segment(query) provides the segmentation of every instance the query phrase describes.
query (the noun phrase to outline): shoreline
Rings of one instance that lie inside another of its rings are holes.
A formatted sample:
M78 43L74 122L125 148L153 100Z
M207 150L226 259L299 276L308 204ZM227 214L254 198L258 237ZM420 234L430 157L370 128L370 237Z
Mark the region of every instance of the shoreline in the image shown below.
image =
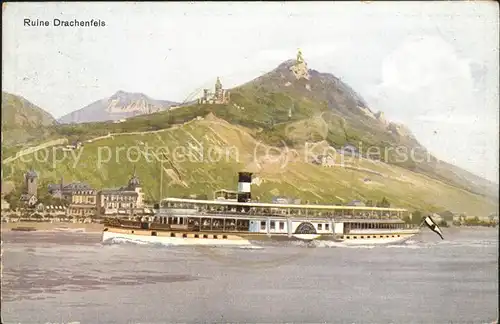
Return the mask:
M82 229L87 233L101 233L105 225L96 223L81 223L59 222L11 222L7 223L1 222L1 232L6 232L10 231L14 228L33 228L32 232L41 231L55 231L60 229L60 232L65 232L65 229L69 230Z

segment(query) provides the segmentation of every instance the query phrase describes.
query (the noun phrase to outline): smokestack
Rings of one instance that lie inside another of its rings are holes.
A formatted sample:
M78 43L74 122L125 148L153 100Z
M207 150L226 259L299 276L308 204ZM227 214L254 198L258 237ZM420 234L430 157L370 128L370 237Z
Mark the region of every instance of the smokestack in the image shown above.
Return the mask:
M239 172L238 175L239 175L238 184L238 202L247 202L251 200L251 189L252 173L248 172Z

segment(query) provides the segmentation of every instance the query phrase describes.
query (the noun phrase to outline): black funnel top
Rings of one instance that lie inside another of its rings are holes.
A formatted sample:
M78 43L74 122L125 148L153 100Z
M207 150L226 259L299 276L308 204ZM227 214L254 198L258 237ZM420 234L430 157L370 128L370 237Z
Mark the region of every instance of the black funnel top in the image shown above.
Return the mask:
M243 183L251 183L252 181L252 173L250 172L239 172L238 175L239 175L238 182Z

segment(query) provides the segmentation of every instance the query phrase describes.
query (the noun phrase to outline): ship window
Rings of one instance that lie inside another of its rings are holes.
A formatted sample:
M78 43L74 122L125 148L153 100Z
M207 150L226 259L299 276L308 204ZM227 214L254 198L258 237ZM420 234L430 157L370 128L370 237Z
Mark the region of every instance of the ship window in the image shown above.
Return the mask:
M364 239L364 236L361 236L361 239Z
M341 239L344 239L344 236L341 236Z
M275 221L270 221L270 229L273 230L275 229Z
M199 235L197 234L194 235L195 238L199 238Z
M223 235L223 239L227 239L227 235Z
M350 236L347 236L347 239L350 239Z
M204 236L203 234L203 238L205 238L205 239L209 237L205 234Z
M371 236L367 236L367 238L371 238Z
M151 236L157 236L157 232L156 231L152 231L154 232L151 232Z
M132 229L131 233L134 234L134 231Z
M261 230L265 230L266 228L266 222L265 221L261 221Z
M400 235L397 235L397 237L400 237Z
M386 238L389 238L389 235L386 235Z
M318 230L322 230L322 224L318 224Z
M213 239L218 239L218 236L217 235L213 235Z
M394 235L391 236L394 238Z
M357 239L357 236L352 237L355 239Z
M187 234L183 233L183 237L182 235L183 238L187 238Z
M284 230L284 222L280 222L279 224L279 228L280 230Z
M325 230L329 230L329 224L325 224Z
M171 232L170 236L173 237L177 236L174 234L176 233Z

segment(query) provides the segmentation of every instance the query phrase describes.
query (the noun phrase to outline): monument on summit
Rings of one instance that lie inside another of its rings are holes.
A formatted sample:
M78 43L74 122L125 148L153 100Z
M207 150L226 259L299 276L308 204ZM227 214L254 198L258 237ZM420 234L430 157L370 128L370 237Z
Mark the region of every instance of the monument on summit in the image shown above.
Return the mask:
M299 79L303 78L308 80L310 76L309 76L307 64L303 57L302 51L299 48L298 50L295 63L290 69L293 73L297 79Z

